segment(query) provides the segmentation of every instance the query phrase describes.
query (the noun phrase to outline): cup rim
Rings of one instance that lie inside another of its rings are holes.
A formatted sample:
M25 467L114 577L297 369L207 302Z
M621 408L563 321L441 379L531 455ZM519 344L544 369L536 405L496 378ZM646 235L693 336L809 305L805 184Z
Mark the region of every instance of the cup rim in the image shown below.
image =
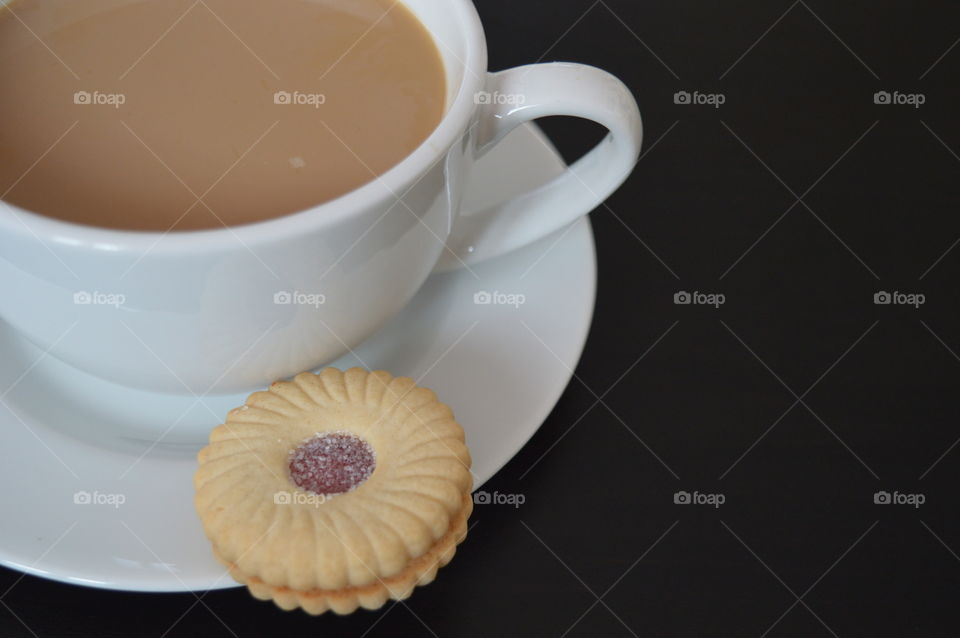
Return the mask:
M412 182L446 154L447 150L461 139L476 109L475 96L482 88L487 65L486 41L481 21L471 0L447 0L446 5L455 12L461 38L465 47L465 58L456 62L465 68L460 85L444 116L428 137L412 152L385 172L359 187L331 200L298 211L262 221L218 228L181 231L134 231L92 226L45 216L4 201L0 202L0 230L24 231L42 241L46 239L53 243L106 249L112 252L128 252L148 250L153 254L215 249L239 243L249 246L266 243L285 236L318 230L338 223L357 214L369 203L404 192L407 184ZM436 33L429 31L439 49L445 46ZM1 214L5 207L10 214Z

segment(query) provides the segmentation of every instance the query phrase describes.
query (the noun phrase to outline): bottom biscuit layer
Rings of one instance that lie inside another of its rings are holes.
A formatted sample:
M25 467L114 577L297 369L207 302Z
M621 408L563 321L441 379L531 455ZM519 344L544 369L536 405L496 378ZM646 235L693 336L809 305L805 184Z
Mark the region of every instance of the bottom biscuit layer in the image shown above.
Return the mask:
M417 585L426 585L433 581L439 568L448 564L455 554L456 546L465 539L467 532L467 521L473 509L472 495L468 493L464 497L463 507L452 521L447 531L427 552L413 560L399 573L364 586L327 590L323 589L301 590L269 585L254 576L248 576L239 569L236 564L224 561L214 545L214 553L217 559L228 567L231 576L238 582L247 586L253 596L262 600L273 600L281 609L290 610L300 607L308 613L315 615L331 610L338 614L350 614L358 608L377 609L390 599L402 600L408 597Z

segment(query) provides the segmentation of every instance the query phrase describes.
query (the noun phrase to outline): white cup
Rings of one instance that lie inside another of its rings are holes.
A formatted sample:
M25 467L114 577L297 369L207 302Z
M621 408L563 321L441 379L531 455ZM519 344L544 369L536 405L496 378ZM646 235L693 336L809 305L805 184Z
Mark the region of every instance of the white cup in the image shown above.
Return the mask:
M67 223L0 203L0 316L20 334L46 352L78 368L120 384L173 393L223 393L249 390L332 361L365 339L405 306L431 273L493 257L533 241L574 221L597 206L623 182L636 163L643 133L638 108L629 90L612 75L591 66L561 63L539 64L488 74L484 32L470 0L404 0L432 34L444 59L448 90L446 115L427 140L403 161L373 181L330 202L285 217L229 228L164 234L120 231ZM576 116L596 121L610 131L601 143L551 183L486 211L460 211L460 201L474 162L519 124L550 115Z

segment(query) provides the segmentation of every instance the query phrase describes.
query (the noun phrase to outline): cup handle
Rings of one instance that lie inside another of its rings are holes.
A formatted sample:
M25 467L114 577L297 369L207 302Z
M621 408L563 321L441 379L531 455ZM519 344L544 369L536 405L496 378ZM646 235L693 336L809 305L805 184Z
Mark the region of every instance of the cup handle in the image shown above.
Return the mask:
M476 157L482 156L519 125L541 117L561 115L580 117L598 122L609 130L608 135L593 149L551 181L525 194L481 211L464 211L456 222L436 270L443 271L497 256L532 242L568 225L600 204L620 186L636 165L642 143L642 121L636 101L627 87L613 75L592 66L569 63L545 63L519 67L488 75L485 91L477 95L480 103L475 136Z

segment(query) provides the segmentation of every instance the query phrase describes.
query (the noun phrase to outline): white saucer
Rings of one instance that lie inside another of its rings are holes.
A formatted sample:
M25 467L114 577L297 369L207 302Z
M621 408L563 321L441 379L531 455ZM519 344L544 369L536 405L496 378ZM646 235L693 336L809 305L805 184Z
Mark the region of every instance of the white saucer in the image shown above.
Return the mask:
M243 404L243 394L202 399L145 392L117 386L76 370L44 354L0 324L0 556L2 565L47 578L95 587L142 591L179 591L236 586L213 559L192 506L195 451L230 408ZM543 422L568 383L582 351L592 317L596 278L594 243L588 219L583 218L568 229L504 257L477 266L432 277L407 309L383 330L333 365L343 368L360 365L416 378L452 407L465 430L474 461L475 485L483 484L523 446ZM476 210L543 182L563 168L563 161L538 129L531 127L518 130L479 163L465 208ZM504 295L524 295L519 308L504 303L476 304L475 293L500 293L493 301L518 301ZM161 442L152 442L149 432L168 429ZM129 426L140 423L141 435Z

